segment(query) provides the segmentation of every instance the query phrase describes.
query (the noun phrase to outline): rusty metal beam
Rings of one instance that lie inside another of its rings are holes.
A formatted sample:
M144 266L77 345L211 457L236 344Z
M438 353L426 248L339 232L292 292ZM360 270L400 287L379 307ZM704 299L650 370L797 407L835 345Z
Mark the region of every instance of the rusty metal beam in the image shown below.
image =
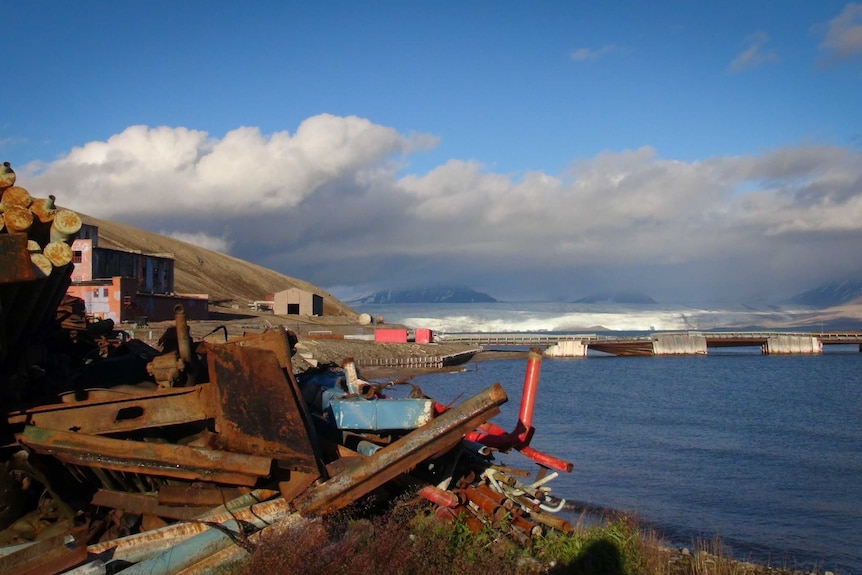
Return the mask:
M154 391L141 395L117 395L112 399L53 404L8 413L5 417L7 426L29 425L61 431L73 431L89 434L111 433L159 427L205 420L214 416L211 404L212 384L205 384L197 386Z
M108 438L100 436L50 430L27 426L21 434L15 435L19 442L39 453L52 455L63 462L90 467L192 480L202 480L226 484L252 486L260 478L270 475L272 460L265 457L168 444L159 444Z
M259 334L251 334L229 340L226 344L208 344L211 345L231 345L241 347L260 349L266 349L272 351L278 360L280 366L285 369L292 369L290 345L287 332L283 330L278 330L272 329Z
M363 460L361 464L352 466L342 473L321 484L294 501L297 509L303 515L330 512L346 506L392 479L408 471L423 461L460 442L463 435L498 413L498 407L507 401L506 393L499 384L495 384L465 401Z
M88 526L82 526L65 533L61 533L36 542L14 553L0 557L0 573L7 575L38 575L61 572L85 560L88 554L86 546L77 544L79 539L83 542L87 535ZM67 539L72 539L72 544L67 543Z
M166 505L206 506L210 508L226 503L249 493L249 488L230 488L201 484L192 484L190 485L164 485L159 487L158 496L159 504Z
M158 529L139 533L118 539L92 544L87 548L91 557L103 557L112 561L139 562L152 557L210 529L210 525L234 520L242 522L252 522L262 518L271 523L291 515L290 505L283 498L279 497L271 500L260 502L250 506L238 507L231 505L231 511L215 514L208 514L192 522L181 522Z
M7 234L0 234L0 284L5 284L35 280L37 276L27 248L28 237L26 233L15 233Z
M314 454L317 474L324 479L328 477L320 449L320 442L312 414L308 406L302 397L300 387L295 376L291 358L292 356L290 334L286 329L271 329L259 334L252 334L230 340L226 345L244 348L266 349L274 353L289 385L290 397L298 409Z
M182 520L186 521L194 519L211 509L207 506L168 505L160 504L159 499L156 495L123 492L100 489L93 495L91 503L96 506L120 509L133 514L147 514L169 519Z
M279 482L278 486L281 494L284 499L289 502L293 501L296 497L307 489L316 480L320 477L316 474L307 474L295 471L291 471L288 480Z
M207 345L206 350L210 380L216 387L217 397L213 400L216 428L227 449L237 452L263 455L279 460L281 467L307 473L320 473L318 447L313 443L302 412L302 400L295 396L275 353L269 350L228 344Z

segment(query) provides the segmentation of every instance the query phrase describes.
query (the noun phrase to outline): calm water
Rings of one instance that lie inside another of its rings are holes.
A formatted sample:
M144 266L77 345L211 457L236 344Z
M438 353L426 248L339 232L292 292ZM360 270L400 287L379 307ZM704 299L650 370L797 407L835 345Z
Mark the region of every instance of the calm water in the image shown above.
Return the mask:
M697 540L720 536L735 558L767 561L778 566L817 567L843 573L862 573L862 364L862 355L854 345L815 356L766 356L750 349L706 356L625 358L592 356L584 359L543 359L534 425L537 429L532 446L575 463L574 471L552 481L553 494L590 506L632 512L675 545L691 547ZM526 360L502 360L472 364L465 373L424 376L413 380L438 401L457 402L497 381L502 384L511 398L494 421L507 429L514 428L523 382ZM528 469L531 461L517 454L506 461Z

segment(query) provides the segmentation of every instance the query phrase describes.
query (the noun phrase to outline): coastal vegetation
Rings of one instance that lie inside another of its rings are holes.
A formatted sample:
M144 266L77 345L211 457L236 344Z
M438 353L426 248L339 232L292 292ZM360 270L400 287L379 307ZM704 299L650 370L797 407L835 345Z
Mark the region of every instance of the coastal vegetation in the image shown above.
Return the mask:
M787 566L768 566L738 561L729 557L720 539L694 542L692 551L668 548L652 530L642 528L635 519L625 516L610 518L598 525L578 525L570 535L554 531L532 539L531 545L522 545L505 536L505 521L475 533L459 520L448 522L437 519L430 508L415 505L415 501L402 500L382 513L349 511L313 520L301 526L263 539L247 561L226 569L228 575L249 575L259 573L277 573L287 575L329 575L336 573L355 575L517 575L549 574L600 575L796 575L802 573Z

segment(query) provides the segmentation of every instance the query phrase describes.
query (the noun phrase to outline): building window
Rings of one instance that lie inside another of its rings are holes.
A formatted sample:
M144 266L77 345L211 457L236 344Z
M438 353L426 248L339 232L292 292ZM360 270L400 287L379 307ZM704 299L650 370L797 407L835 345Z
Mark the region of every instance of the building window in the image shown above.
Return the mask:
M80 251L73 251L73 258L72 260L73 264L78 264L82 263L82 252Z
M105 287L106 288L102 288L102 295L104 298L108 298L109 294L109 289Z

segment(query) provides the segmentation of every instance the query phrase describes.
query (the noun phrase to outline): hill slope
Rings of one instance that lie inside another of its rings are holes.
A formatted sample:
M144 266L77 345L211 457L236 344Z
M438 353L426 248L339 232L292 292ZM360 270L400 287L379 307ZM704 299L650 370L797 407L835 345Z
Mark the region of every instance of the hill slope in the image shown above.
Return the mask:
M790 299L793 303L815 307L824 308L852 303L862 303L862 281L856 280L845 280L847 281L836 282L825 284L819 287L797 295Z
M265 299L267 295L291 288L297 288L317 293L324 297L324 316L356 317L356 313L332 295L309 283L239 259L171 238L129 226L80 214L84 223L99 227L99 247L155 254L172 254L175 260L175 290L179 293L207 293L213 302L235 302L243 305L252 301Z

